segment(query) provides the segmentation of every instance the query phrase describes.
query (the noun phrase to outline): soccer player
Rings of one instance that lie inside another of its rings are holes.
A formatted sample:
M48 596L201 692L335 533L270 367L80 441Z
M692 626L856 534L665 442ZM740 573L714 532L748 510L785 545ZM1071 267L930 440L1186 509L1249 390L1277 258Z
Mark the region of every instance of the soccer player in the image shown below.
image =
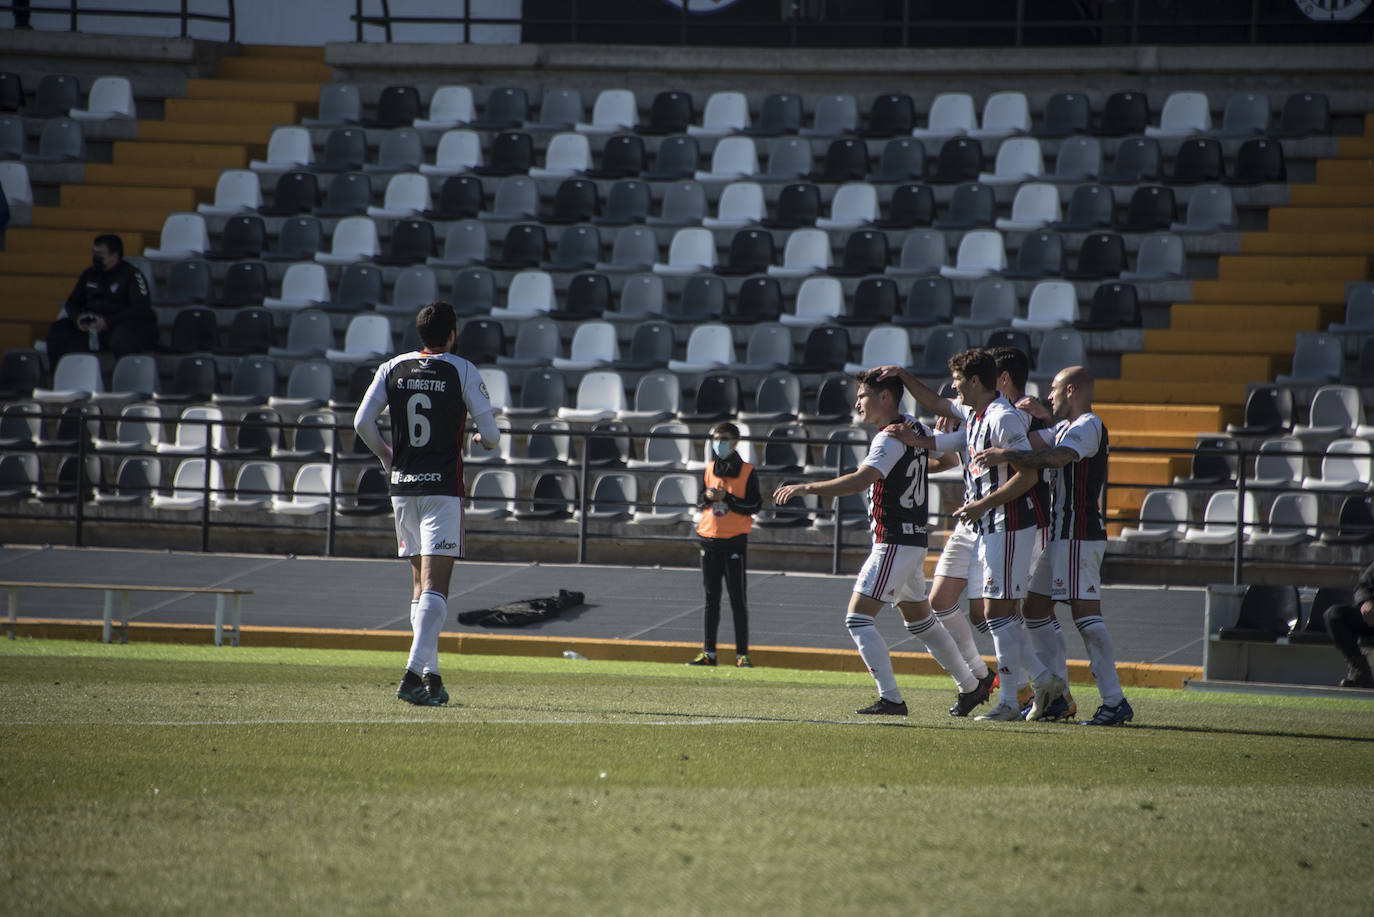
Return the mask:
M465 557L462 447L469 416L479 430L472 439L488 450L496 448L500 435L484 384L474 364L450 353L457 336L457 320L451 304L436 301L422 308L415 319L423 349L399 355L380 365L353 419L357 434L380 459L389 476L399 555L410 559L413 585L410 613L413 640L405 672L397 692L398 698L419 706L438 706L450 700L438 669L438 640L447 615L447 597L454 559ZM393 420L390 444L383 440L379 427L380 416L387 407Z
M886 604L896 604L909 632L920 638L932 655L952 676L959 689L952 715L963 716L988 699L988 688L974 676L942 623L933 616L925 595L924 564L927 542L927 475L931 469L927 451L906 446L884 429L897 424L929 436L932 432L918 421L899 412L903 386L898 378L879 379L877 371L859 373L856 409L861 419L879 428L868 454L855 472L825 481L783 485L773 493L778 506L801 494L835 497L866 491L873 548L858 574L844 622L878 688L878 701L856 712L861 714L906 716L908 709L897 686L887 644L875 626L875 616Z
M925 437L913 431L889 427L905 444L943 452L952 449L964 450L965 501L952 516L972 528L976 538L976 556L981 569L985 609L997 659L1001 686L999 704L978 720L1015 721L1023 718L1016 696L1016 687L1023 664L1028 668L1034 696L1028 718L1037 719L1068 686L1032 653L1027 653L1017 604L1025 595L1038 518L1028 493L1039 478L1030 470L1013 470L1004 463L975 462L972 456L994 446L1028 450L1027 419L996 389L997 367L991 352L976 347L956 355L949 362L963 424L958 432ZM927 409L951 404L916 379L901 379Z
M1087 368L1075 366L1061 370L1052 382L1050 395L1054 428L1030 434L1032 449L992 447L973 454L973 462L1008 463L1023 469L1054 469L1053 539L1038 560L1029 585L1030 596L1023 609L1038 656L1049 663L1059 678L1067 680L1063 636L1050 626L1054 601L1067 601L1089 656L1091 669L1103 702L1087 725L1118 725L1132 720L1133 711L1122 692L1115 666L1113 644L1101 615L1101 565L1107 539L1101 499L1107 481L1108 433L1101 419L1092 412L1094 380ZM1051 701L1044 718L1069 716L1067 703L1060 697Z

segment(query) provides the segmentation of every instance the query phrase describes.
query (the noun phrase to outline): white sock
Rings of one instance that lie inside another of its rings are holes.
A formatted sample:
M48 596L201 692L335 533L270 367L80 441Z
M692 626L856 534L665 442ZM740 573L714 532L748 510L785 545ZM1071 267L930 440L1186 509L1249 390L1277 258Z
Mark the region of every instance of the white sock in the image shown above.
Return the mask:
M1017 699L1017 688L1025 676L1021 666L1022 647L1021 630L1015 617L987 618L987 623L991 631L998 666L1000 687L999 696L999 705L1006 705L1020 708Z
M875 619L871 616L851 613L846 616L845 622L864 662L874 679L880 696L895 703L903 702L895 678L887 644L875 625Z
M1052 677L1053 671L1048 662L1035 652L1035 648L1031 640L1024 618L1018 616L1017 623L1022 649L1022 664L1026 682L1033 685L1040 684Z
M959 651L975 678L985 678L988 673L988 668L974 641L973 633L969 618L958 604L951 608L933 612L955 643Z
M1051 617L1039 620L1030 620L1026 622L1028 637L1033 651L1043 664L1052 672L1059 675L1067 685L1066 656L1061 629L1057 625L1057 620Z
M1092 672L1104 705L1114 706L1120 703L1124 698L1115 666L1113 645L1108 631L1101 616L1088 616L1075 621L1088 653Z
M960 692L971 692L977 687L978 679L973 674L953 638L942 624L941 620L933 615L917 622L906 622L906 628L909 633L921 639L931 654L953 678Z
M413 629L414 635L407 668L416 673L438 672L438 640L447 616L446 597L438 592L426 590L421 595L417 603Z

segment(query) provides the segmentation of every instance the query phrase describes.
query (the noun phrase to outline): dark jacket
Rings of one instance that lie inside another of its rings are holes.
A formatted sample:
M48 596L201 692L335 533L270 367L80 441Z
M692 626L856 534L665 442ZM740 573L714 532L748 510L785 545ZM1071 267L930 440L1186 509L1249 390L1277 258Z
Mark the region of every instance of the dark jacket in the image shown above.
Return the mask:
M1354 606L1358 609L1366 602L1374 601L1374 563L1372 563L1360 574L1353 591Z
M74 321L87 312L105 317L112 329L128 319L155 320L146 279L137 268L122 259L113 270L107 271L95 266L86 269L80 276L65 305L66 315Z

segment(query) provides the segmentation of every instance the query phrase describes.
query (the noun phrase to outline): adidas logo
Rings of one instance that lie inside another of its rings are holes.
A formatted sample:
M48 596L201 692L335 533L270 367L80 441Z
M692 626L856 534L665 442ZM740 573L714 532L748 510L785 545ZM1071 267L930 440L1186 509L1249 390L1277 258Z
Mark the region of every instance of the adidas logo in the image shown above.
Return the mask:
M1096 594L1097 590L1094 586L1088 586L1087 592L1091 594Z

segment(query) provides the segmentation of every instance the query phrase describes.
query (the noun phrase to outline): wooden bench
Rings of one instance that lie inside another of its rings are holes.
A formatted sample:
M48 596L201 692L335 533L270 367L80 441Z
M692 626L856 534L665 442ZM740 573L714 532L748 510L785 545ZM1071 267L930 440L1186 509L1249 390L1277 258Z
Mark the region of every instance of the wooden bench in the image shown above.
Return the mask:
M231 626L233 646L239 646L242 596L252 594L251 590L226 588L137 585L11 581L0 581L0 587L8 588L8 622L10 639L14 639L18 627L19 589L58 589L99 590L104 592L102 639L104 643L111 643L111 635L115 594L119 592L122 624L121 644L128 642L129 598L131 592L198 594L216 595L214 622L214 645L223 646L225 597L232 597Z

